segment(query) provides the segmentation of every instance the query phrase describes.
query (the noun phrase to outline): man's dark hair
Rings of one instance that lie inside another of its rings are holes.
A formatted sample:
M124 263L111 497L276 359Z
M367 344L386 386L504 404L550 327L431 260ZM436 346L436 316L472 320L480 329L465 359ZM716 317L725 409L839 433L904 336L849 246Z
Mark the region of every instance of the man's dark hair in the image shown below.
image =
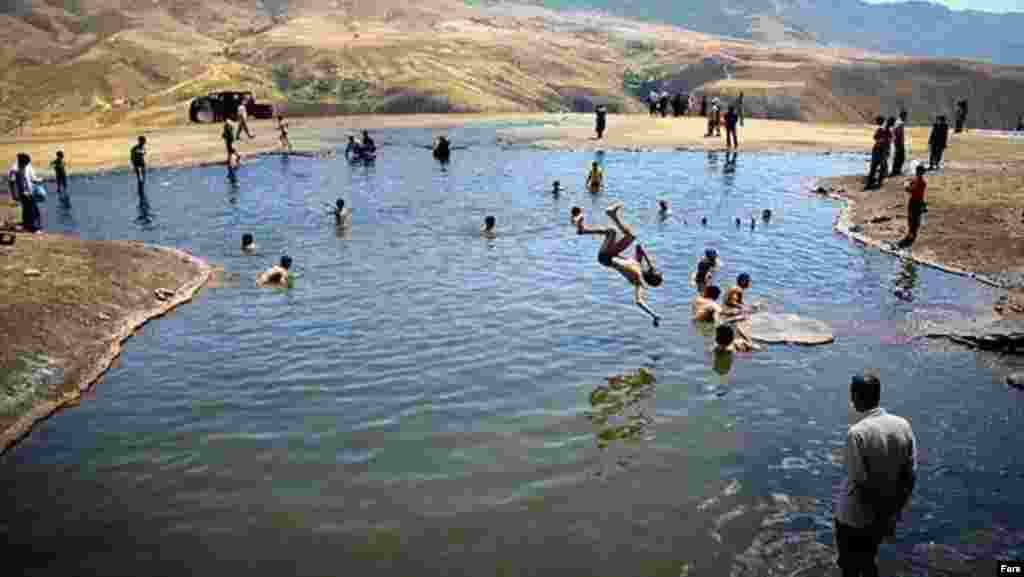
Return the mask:
M891 116L887 119L886 124L886 126L891 128L895 125L896 119L895 117Z
M923 164L919 164L916 168L916 173L918 176L922 176L926 173L926 168Z
M706 299L707 298L711 300L717 300L721 293L719 286L712 285L706 287L704 295Z
M875 121L876 125L882 126L885 122L885 118L882 116L876 116Z
M905 110L901 110L899 114L899 117L900 119L905 121L908 115L908 112Z
M286 269L290 269L292 262L292 258L286 255L281 258L280 262L280 266Z
M748 285L751 281L751 276L747 273L741 273L737 278L737 284L741 286Z
M485 224L488 228L492 228L496 225L496 220L494 216L489 216L485 217Z
M345 203L343 199L337 199L336 204L336 208L341 211L344 207Z
M859 399L863 401L867 408L872 408L877 407L880 401L880 380L876 375L867 372L854 375L851 382L851 390Z
M254 240L254 239L253 235L249 233L244 233L242 239L242 244L243 246L247 246L253 244Z

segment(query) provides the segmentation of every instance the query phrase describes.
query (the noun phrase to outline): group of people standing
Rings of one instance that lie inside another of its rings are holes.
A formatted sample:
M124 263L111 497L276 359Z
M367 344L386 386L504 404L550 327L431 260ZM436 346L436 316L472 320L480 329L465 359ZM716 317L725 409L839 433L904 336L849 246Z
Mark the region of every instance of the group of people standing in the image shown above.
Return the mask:
M30 154L24 153L18 153L8 172L9 192L13 201L20 204L22 212L22 227L25 232L37 233L42 231L42 214L38 205L46 200L46 191L42 180L37 177ZM50 164L54 171L57 192L60 202L67 207L71 201L68 192L68 179L64 151L57 151L55 158Z
M694 108L694 97L685 93L678 92L673 95L666 91L652 90L648 96L648 103L650 115L655 116L668 117L671 107L671 113L673 117L686 116L690 110Z

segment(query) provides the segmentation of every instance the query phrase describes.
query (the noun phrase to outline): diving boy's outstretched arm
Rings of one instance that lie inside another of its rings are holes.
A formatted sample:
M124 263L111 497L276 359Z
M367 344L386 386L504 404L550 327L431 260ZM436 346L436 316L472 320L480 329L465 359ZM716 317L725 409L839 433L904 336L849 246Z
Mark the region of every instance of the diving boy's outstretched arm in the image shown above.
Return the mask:
M652 311L645 301L644 296L643 286L637 283L634 290L635 304L653 318L654 326L658 326L660 319L660 317Z

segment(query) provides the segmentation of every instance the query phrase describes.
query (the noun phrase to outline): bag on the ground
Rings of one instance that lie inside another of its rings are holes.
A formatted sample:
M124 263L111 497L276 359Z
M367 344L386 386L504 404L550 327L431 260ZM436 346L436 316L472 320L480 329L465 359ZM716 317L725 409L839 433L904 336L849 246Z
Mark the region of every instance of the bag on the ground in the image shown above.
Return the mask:
M32 190L33 197L36 202L45 202L47 197L47 191L45 187L41 184L34 184Z

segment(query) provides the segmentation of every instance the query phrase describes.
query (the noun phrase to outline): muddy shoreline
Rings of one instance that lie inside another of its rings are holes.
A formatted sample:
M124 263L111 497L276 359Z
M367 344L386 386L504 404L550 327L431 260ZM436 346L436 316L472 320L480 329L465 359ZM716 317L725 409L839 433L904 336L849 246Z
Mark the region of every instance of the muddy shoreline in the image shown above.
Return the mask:
M209 281L213 268L203 260L179 249L113 241L92 241L91 246L100 245L116 254L118 250L146 250L151 259L165 266L175 266L180 270L183 264L192 274L178 274L185 282L167 290L173 291L172 295L154 295L149 306L134 307L125 315L118 318L107 316L113 325L102 341L104 345L87 351L72 351L73 361L58 364L61 374L69 376L54 390L47 390L17 417L7 419L0 434L0 455L5 453L28 435L36 424L66 407L73 406L98 382L120 354L123 343L135 334L146 323L167 314L179 306L192 300ZM46 241L59 243L82 242L75 239L46 234ZM18 234L18 242L25 244L33 241L30 235ZM25 378L5 366L8 378ZM36 313L45 316L48 312L45 308ZM100 312L100 318L107 314Z

